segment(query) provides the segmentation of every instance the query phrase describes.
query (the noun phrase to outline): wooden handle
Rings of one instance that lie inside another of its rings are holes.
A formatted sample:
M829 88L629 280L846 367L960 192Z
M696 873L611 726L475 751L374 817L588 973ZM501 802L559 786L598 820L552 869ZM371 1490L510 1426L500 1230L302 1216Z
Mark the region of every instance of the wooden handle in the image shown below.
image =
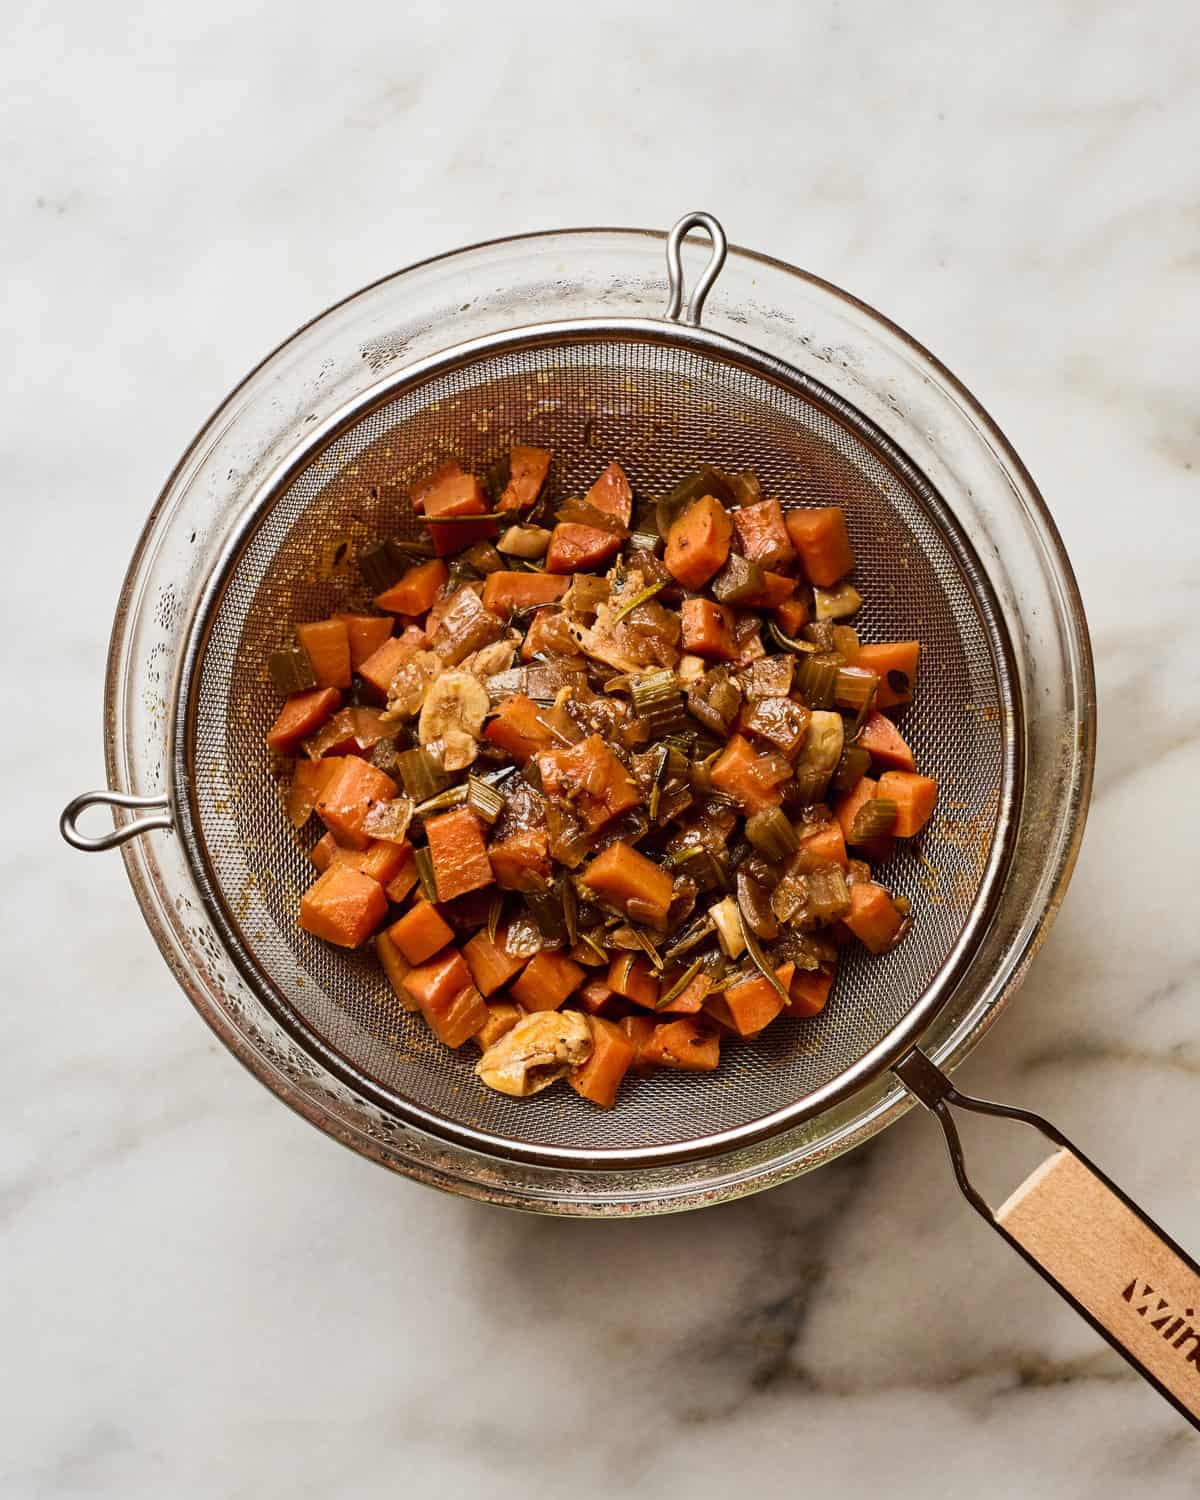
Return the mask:
M1066 1148L1046 1159L995 1213L995 1223L1143 1374L1200 1426L1200 1272L1164 1235L1110 1184Z

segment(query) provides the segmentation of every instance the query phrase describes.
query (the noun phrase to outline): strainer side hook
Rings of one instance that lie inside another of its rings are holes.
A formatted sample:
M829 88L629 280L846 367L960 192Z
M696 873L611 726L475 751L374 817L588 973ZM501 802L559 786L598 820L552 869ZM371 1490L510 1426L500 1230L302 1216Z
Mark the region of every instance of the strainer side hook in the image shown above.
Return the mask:
M108 790L99 790L82 794L71 801L61 814L59 827L62 837L75 848L84 852L102 852L119 846L136 836L152 830L173 828L174 820L166 793L142 796ZM136 817L102 834L93 836L84 834L78 826L79 817L86 809L97 805L148 812L150 816Z
M670 293L664 316L669 320L699 326L705 301L723 266L727 255L727 240L723 227L714 216L706 212L694 211L681 217L670 231L667 242L667 262ZM689 232L696 228L705 229L711 241L712 251L709 261L696 284L684 313L685 274L682 257L683 242Z

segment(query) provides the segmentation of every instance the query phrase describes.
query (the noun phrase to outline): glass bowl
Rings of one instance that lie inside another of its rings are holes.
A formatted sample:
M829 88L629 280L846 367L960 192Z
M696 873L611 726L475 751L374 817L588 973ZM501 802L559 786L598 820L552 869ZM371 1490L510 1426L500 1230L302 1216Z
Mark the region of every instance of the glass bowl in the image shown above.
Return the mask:
M919 1046L942 1068L950 1069L970 1051L1018 984L1062 899L1080 844L1094 764L1095 689L1087 631L1074 578L1053 521L1027 472L998 428L961 384L911 337L851 295L782 262L734 246L705 308L705 326L790 363L860 410L900 447L949 502L980 560L1009 627L1021 697L1024 770L1015 849L990 925ZM555 319L661 316L667 297L663 233L637 230L586 229L530 235L474 246L409 267L347 298L298 331L248 375L207 422L170 477L146 524L126 577L113 629L106 684L105 745L110 789L139 798L167 795L181 659L192 609L217 558L263 481L312 429L384 376L463 341ZM664 1166L585 1172L508 1161L439 1140L394 1119L299 1050L246 985L213 929L181 842L157 828L125 844L122 857L145 918L181 986L220 1039L268 1088L326 1133L383 1165L433 1186L512 1207L579 1216L644 1214L704 1206L785 1181L862 1142L910 1107L911 1096L890 1072L797 1127L727 1154Z

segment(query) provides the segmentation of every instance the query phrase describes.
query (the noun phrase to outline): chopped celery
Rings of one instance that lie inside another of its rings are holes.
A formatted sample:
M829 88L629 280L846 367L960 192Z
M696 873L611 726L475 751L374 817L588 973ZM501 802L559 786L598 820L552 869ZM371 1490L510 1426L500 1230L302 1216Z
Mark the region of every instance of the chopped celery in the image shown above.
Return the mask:
M889 798L875 797L857 810L852 822L847 841L859 845L881 835L890 833L896 821L898 810L896 802Z
M746 838L770 861L783 861L798 849L798 841L791 824L782 809L776 806L764 809L751 815L746 821L745 830Z

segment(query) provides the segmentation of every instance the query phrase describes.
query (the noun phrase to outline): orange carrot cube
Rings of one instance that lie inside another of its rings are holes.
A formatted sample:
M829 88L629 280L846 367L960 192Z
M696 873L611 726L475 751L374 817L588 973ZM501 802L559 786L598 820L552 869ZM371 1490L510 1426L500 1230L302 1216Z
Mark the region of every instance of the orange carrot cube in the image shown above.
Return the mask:
M532 958L519 977L510 987L510 996L527 1011L557 1010L566 999L584 980L586 971L572 960L555 951L541 951Z
M393 799L397 792L396 784L389 776L358 757L346 756L320 796L315 810L325 824L343 842L364 851L372 841L362 829L369 812L377 803Z
M352 948L362 943L387 915L387 898L377 882L346 864L338 862L331 865L304 894L301 901L299 923L302 929L337 946Z
M452 941L454 932L430 902L421 899L388 929L387 935L409 965L418 965L426 961Z
M431 855L438 900L448 901L491 884L494 878L478 817L468 807L461 807L426 821L425 830Z
M573 1070L568 1077L569 1084L578 1094L603 1108L613 1108L619 1086L634 1059L634 1046L615 1023L594 1015L587 1018L593 1041L592 1052L587 1062Z
M341 705L341 693L335 688L314 688L288 697L266 737L266 743L272 749L284 755L294 755L301 741L316 731Z

